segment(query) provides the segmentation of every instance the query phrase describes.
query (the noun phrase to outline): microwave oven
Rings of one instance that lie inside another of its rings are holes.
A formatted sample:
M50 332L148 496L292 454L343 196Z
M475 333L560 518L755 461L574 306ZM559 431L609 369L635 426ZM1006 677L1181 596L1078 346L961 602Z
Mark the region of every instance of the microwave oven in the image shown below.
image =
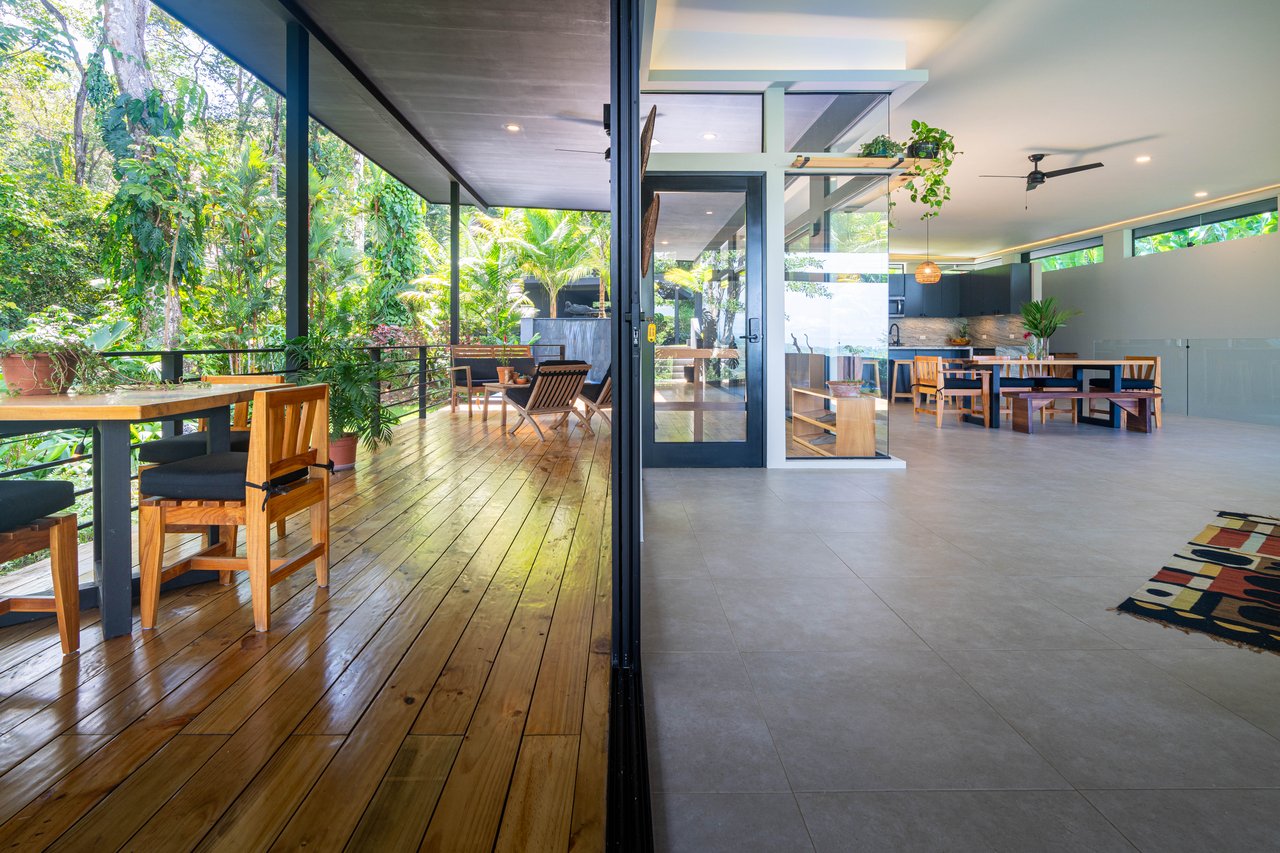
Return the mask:
M905 317L905 297L901 296L889 296L889 318L901 318Z

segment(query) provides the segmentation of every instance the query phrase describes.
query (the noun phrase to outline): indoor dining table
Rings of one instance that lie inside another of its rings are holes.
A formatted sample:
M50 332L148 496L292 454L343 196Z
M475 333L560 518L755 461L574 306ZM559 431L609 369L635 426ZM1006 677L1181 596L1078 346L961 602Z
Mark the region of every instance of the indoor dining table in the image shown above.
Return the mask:
M1001 376L1003 367L1031 366L1036 367L1072 367L1074 380L1084 388L1086 370L1105 371L1109 378L1109 391L1121 392L1124 368L1151 363L1155 360L1131 359L1089 359L1079 358L1011 359L946 359L947 363L968 369L990 371L989 396L986 402L990 412L989 428L999 429L1001 424ZM1122 410L1112 402L1106 419L1084 415L1081 401L1076 401L1078 422L1119 429L1123 426ZM981 424L981 419L970 415L965 418Z
M94 550L96 590L105 638L131 633L133 592L131 424L197 418L207 418L208 452L228 451L230 444L230 406L250 401L256 391L278 389L280 384L192 384L159 388L127 388L103 394L72 394L0 397L0 437L63 429L93 429ZM217 577L215 572L195 573L189 582ZM217 530L210 528L211 541L216 541Z

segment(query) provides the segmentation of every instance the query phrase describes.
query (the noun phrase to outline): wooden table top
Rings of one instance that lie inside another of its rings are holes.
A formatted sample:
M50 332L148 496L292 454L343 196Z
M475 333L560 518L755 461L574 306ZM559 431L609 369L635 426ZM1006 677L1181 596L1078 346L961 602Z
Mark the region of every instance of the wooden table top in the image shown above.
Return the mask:
M1141 359L1137 358L1125 359L1107 359L1059 358L1040 359L1010 358L1006 359L994 358L963 358L951 359L943 357L943 361L966 364L977 367L995 364L1002 365L1087 366L1102 367L1108 367L1156 363L1156 358Z
M711 358L732 359L739 358L739 350L729 348L697 348L681 345L655 346L655 356L659 358L674 358L713 359Z
M0 421L146 421L217 408L251 400L255 391L276 390L286 386L278 384L231 384L197 385L158 388L127 388L103 394L69 394L38 396L0 396Z

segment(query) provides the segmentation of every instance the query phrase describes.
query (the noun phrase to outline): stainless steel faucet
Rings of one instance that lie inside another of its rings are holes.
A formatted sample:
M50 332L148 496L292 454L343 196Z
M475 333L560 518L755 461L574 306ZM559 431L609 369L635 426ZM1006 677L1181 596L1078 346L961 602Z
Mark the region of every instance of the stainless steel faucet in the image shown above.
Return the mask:
M889 326L888 333L890 336L889 346L901 346L899 324L894 323Z

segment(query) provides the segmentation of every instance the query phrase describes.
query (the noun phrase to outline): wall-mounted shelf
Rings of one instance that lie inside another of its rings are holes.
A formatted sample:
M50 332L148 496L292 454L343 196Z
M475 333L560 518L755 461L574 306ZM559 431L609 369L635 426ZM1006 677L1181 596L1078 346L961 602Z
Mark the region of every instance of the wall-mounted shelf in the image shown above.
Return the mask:
M934 160L930 159L895 157L880 158L797 154L789 168L794 169L869 169L913 171L919 169L926 169L933 165Z
M835 397L813 389L792 388L792 439L801 446L819 455L831 457L876 457L875 414L876 398L870 396L848 397Z

